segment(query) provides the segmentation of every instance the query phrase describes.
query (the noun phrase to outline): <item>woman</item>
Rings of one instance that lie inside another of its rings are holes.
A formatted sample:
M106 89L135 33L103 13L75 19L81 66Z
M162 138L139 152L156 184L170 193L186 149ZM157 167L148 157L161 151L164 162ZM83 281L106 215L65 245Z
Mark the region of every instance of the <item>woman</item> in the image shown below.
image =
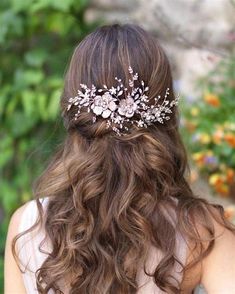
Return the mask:
M66 75L61 107L64 124L68 132L63 146L58 150L50 164L38 180L34 190L35 198L22 206L12 216L8 231L5 258L5 293L132 293L191 293L200 282L209 294L235 293L235 227L225 219L222 206L210 204L205 200L193 194L185 178L188 166L186 153L179 132L179 123L177 105L178 99L173 93L171 69L166 55L156 39L140 27L128 24L101 27L86 37L75 49ZM18 263L22 272L17 268Z

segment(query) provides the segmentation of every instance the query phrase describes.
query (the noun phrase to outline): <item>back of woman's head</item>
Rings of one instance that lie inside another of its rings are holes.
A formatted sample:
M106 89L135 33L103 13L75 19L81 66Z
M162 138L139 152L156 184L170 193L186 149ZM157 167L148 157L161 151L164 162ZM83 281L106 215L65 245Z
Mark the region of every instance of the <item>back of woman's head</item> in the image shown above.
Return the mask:
M66 75L64 89L61 100L61 110L67 132L66 140L35 186L35 198L48 196L50 200L47 211L45 225L46 231L52 242L53 250L41 267L38 277L38 287L42 294L52 287L56 289L57 281L68 275L71 283L71 293L135 293L137 289L136 276L138 269L146 260L150 244L163 252L163 258L152 274L157 286L168 293L179 293L181 284L172 280L172 271L177 260L175 254L177 229L187 238L198 244L199 237L194 217L189 223L189 215L196 213L203 221L203 226L212 234L213 228L209 216L210 207L205 200L194 196L185 178L185 172L188 164L185 149L179 134L178 110L174 106L169 120L165 120L163 124L156 122L146 127L129 126L129 130L123 136L118 136L111 128L106 128L106 119L100 116L94 123L92 113L82 109L75 120L76 109L75 105L67 112L69 98L76 96L81 83L91 87L101 88L106 84L108 88L117 87L116 76L128 87L130 65L148 87L149 104L158 96L164 97L167 88L169 88L169 101L175 100L173 89L171 70L167 56L155 37L136 25L112 25L101 27L86 37L75 49ZM163 207L173 208L177 215L177 222L174 226L165 215ZM43 291L43 281L47 286ZM118 99L125 98L123 93ZM199 255L197 262L203 258ZM204 246L200 246L201 254ZM137 79L136 86L140 85ZM206 252L212 249L208 247Z
M139 27L132 25L114 25L99 28L88 36L77 46L72 57L65 81L64 91L62 97L61 104L64 123L68 131L68 158L74 157L71 164L77 166L71 170L71 178L78 176L84 181L83 173L87 173L89 169L95 175L97 171L104 176L97 185L109 190L108 197L112 199L113 192L120 190L121 196L130 183L130 179L133 178L133 185L141 185L136 189L140 194L143 182L150 193L154 189L151 178L159 177L158 189L165 190L172 187L168 183L182 180L186 162L184 149L178 131L177 109L175 108L168 121L163 124L159 123L153 124L147 128L139 128L133 125L129 128L129 132L122 137L118 136L112 129L106 127L106 120L100 116L94 124L91 112L81 111L80 115L75 119L76 106L67 111L68 98L75 96L81 84L86 84L89 88L93 85L100 89L104 84L109 88L117 86L116 77L120 78L127 87L130 76L128 68L132 67L133 71L139 73L139 80L143 80L148 87L148 95L151 101L160 94L163 98L168 87L170 93L169 100L174 100L174 96L170 66L167 57L155 38ZM79 171L79 157L83 164ZM139 86L140 81L136 81L135 87ZM166 195L159 193L160 198ZM122 94L119 99L126 98ZM98 189L93 183L93 188ZM73 175L73 170L77 175Z

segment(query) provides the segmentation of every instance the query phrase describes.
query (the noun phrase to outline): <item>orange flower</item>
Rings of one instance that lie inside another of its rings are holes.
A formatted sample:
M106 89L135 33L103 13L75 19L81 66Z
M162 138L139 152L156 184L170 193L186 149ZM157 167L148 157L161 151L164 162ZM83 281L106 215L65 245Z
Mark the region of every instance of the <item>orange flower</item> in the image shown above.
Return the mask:
M216 174L212 174L209 178L209 184L212 185L216 192L220 194L221 196L225 197L229 196L229 187L226 183L226 179L225 175L220 175L222 174L214 173Z
M227 143L232 147L235 148L235 134L231 133L228 133L224 135L224 138Z
M212 136L214 144L215 143L216 144L220 144L222 140L223 136L223 131L219 130L216 130Z
M218 186L222 185L224 181L223 180L223 179L220 174L214 173L216 174L212 174L209 178L209 184L213 186Z
M196 162L197 166L201 167L203 166L205 154L204 154L200 152L197 152L192 155L192 159Z
M189 132L193 132L196 128L196 124L192 122L188 121L186 121L185 124L185 126Z
M218 184L220 185L216 185L215 188L216 192L220 194L222 197L226 197L229 196L229 187L225 184Z
M235 171L233 169L229 168L228 168L226 172L226 178L228 183L230 184L234 182L235 178Z
M218 96L214 94L210 93L208 93L204 95L204 100L210 105L214 107L216 107L220 106L220 101Z

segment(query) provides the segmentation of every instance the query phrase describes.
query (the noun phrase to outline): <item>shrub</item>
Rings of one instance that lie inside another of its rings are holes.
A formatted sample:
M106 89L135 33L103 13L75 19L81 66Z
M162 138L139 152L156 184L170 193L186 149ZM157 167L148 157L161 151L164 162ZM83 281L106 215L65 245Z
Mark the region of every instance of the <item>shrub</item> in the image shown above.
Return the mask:
M64 134L61 121L58 115L60 94L63 84L63 75L67 61L79 40L93 28L95 24L87 25L84 19L84 13L89 3L85 0L65 0L61 1L53 0L10 0L1 0L0 5L0 52L2 57L0 61L0 118L1 122L0 143L0 185L1 189L0 198L1 211L5 218L1 220L1 237L0 241L1 257L3 257L6 233L10 215L20 204L32 198L31 187L33 181L42 170L52 150L58 145ZM0 292L3 293L1 276ZM2 259L0 264L2 268Z
M191 152L193 161L203 177L205 177L214 192L224 197L231 197L235 198L235 98L235 57L233 54L229 59L225 59L218 63L216 67L207 76L200 79L196 86L202 89L202 96L188 104L187 97L182 105L184 116L182 123L184 129L183 131L188 147Z

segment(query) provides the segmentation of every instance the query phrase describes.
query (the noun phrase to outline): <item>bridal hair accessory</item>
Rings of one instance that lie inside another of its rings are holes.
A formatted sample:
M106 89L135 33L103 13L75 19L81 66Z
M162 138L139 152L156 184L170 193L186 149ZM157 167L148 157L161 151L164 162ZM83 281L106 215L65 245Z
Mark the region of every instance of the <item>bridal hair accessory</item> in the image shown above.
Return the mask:
M89 88L84 84L80 84L82 90L78 90L78 95L73 98L69 98L67 109L68 112L73 105L78 108L77 112L74 117L76 121L82 107L86 107L87 112L93 112L93 123L96 123L97 116L101 116L102 118L107 119L107 128L112 128L120 137L123 133L123 130L129 131L128 130L127 124L134 124L138 127L145 127L145 128L155 122L163 123L165 120L169 120L170 118L168 114L172 113L171 107L178 104L179 96L175 99L171 101L167 100L169 93L169 88L166 89L165 96L163 102L159 104L158 103L161 97L160 95L154 98L155 103L152 105L148 105L149 97L145 94L149 89L149 87L145 85L143 81L141 81L141 87L134 87L134 83L138 78L138 73L133 74L133 69L129 66L129 72L131 76L129 80L129 86L131 90L129 90L123 85L122 80L115 77L118 83L117 87L111 87L110 89L105 85L101 88L96 88L93 84L91 88ZM118 97L124 94L125 98L121 99ZM134 115L139 119L134 119Z

